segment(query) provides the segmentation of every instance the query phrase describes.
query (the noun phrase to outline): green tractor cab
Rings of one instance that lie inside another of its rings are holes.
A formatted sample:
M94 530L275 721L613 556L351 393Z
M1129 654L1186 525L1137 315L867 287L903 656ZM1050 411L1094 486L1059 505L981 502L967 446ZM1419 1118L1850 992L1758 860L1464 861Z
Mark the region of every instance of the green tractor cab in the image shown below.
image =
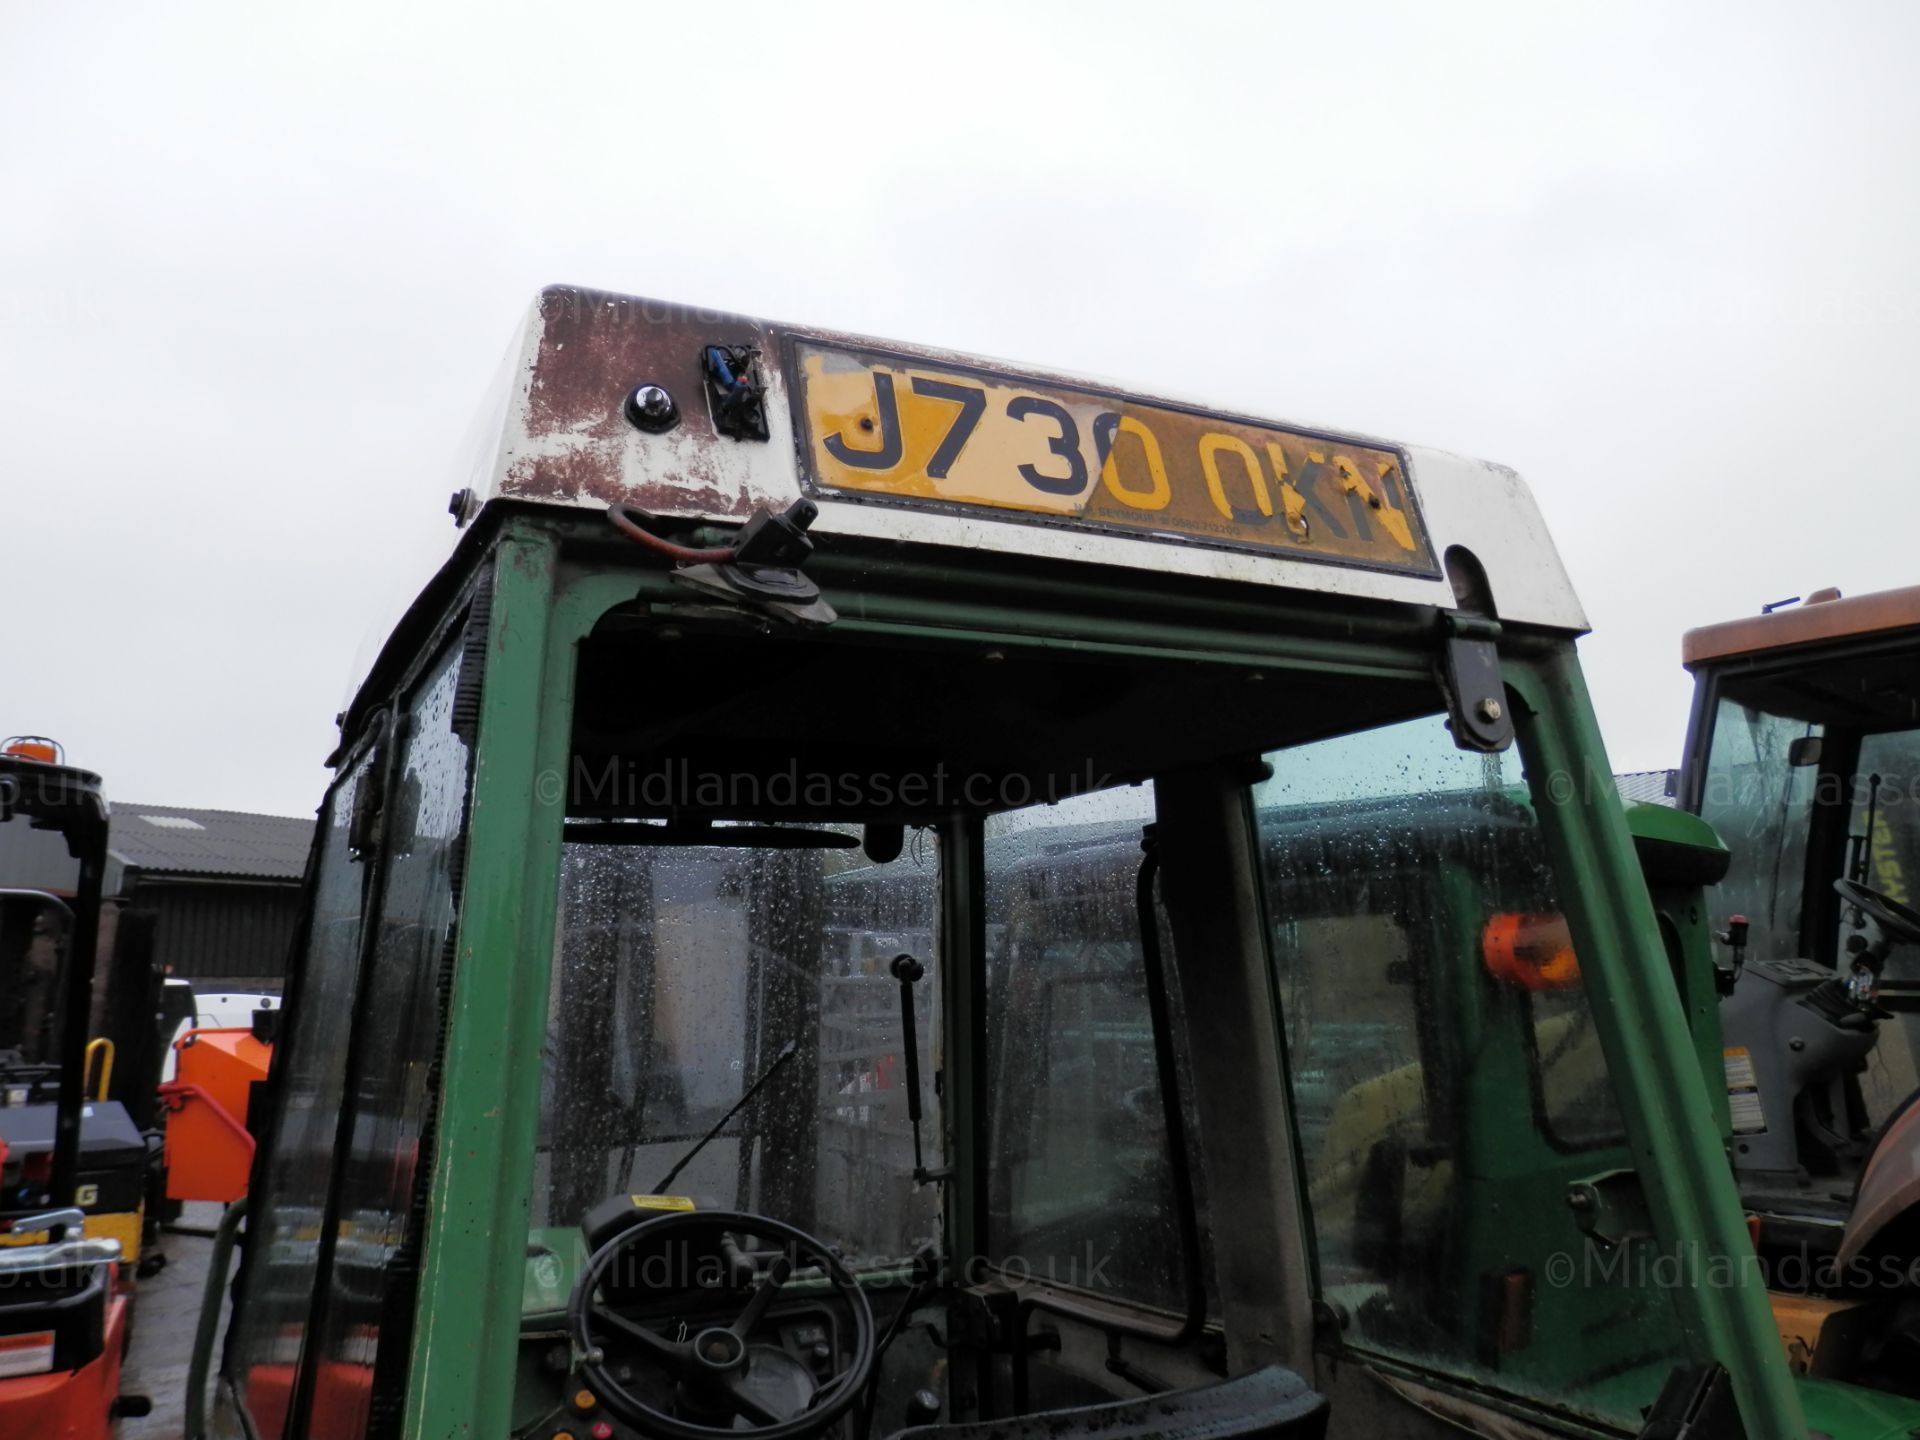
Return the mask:
M1738 1435L1800 1440L1808 1429L1758 1278L1722 1141L1724 1107L1686 1018L1712 985L1695 869L1725 860L1697 825L1622 812L1574 654L1583 617L1525 485L1502 467L1143 396L1039 371L590 291L544 293L506 370L448 560L394 631L344 716L211 1408L189 1432L255 1440L981 1436ZM1920 1422L1829 1411L1836 1440Z

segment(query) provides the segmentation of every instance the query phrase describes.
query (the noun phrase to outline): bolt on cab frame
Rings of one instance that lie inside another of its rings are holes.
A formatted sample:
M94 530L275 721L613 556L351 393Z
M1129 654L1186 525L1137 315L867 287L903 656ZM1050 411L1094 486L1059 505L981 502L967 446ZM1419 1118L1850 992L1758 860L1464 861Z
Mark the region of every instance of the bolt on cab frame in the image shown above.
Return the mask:
M1017 367L578 289L543 293L505 375L453 554L397 629L343 719L210 1429L222 1437L870 1436L902 1430L1265 1435L1613 1434L1736 1423L1754 1438L1806 1433L1750 1254L1710 1095L1574 654L1584 619L1525 485L1504 468L1195 407Z

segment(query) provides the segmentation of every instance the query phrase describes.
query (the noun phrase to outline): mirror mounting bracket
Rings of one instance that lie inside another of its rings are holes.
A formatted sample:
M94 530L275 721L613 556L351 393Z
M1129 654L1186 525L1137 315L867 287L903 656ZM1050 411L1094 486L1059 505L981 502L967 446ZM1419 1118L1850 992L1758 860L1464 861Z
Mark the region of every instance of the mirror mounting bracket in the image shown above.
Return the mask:
M1447 702L1451 733L1459 749L1486 753L1502 752L1512 745L1514 734L1496 644L1503 631L1498 621L1460 611L1444 611L1438 620L1442 646L1437 674Z

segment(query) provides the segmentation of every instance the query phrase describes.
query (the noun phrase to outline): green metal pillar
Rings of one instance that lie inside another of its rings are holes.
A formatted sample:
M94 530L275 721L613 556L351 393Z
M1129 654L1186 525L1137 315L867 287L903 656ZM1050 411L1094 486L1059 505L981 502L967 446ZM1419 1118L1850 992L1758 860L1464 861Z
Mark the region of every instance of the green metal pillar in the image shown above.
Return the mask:
M1682 1280L1673 1297L1694 1360L1717 1360L1729 1370L1749 1440L1803 1440L1807 1433L1672 974L1575 652L1570 644L1505 669L1530 788L1575 941L1595 1020L1662 1253L1679 1257Z
M436 1162L413 1341L405 1434L412 1440L469 1440L504 1434L513 1402L528 1215L538 1129L547 993L563 821L573 656L550 641L558 546L547 534L509 529L496 550L486 670L473 771L469 838Z

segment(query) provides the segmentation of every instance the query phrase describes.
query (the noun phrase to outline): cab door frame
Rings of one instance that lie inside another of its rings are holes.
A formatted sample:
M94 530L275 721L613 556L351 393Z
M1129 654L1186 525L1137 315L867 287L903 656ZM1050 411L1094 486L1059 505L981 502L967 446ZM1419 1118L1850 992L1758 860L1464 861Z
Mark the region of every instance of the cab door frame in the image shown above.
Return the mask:
M1306 1377L1314 1372L1313 1264L1278 1000L1266 937L1266 917L1246 767L1215 766L1161 776L1154 782L1163 896L1174 940L1174 965L1179 968L1195 1107L1204 1139L1213 1219L1211 1234L1229 1369L1235 1374L1276 1362Z
M1749 1440L1799 1440L1807 1429L1788 1370L1697 1056L1574 646L1564 637L1516 637L1503 647L1503 676L1535 810L1581 962L1585 985L1657 1239L1695 1278L1676 1297L1689 1359L1727 1368ZM1737 1276L1731 1285L1706 1277Z

